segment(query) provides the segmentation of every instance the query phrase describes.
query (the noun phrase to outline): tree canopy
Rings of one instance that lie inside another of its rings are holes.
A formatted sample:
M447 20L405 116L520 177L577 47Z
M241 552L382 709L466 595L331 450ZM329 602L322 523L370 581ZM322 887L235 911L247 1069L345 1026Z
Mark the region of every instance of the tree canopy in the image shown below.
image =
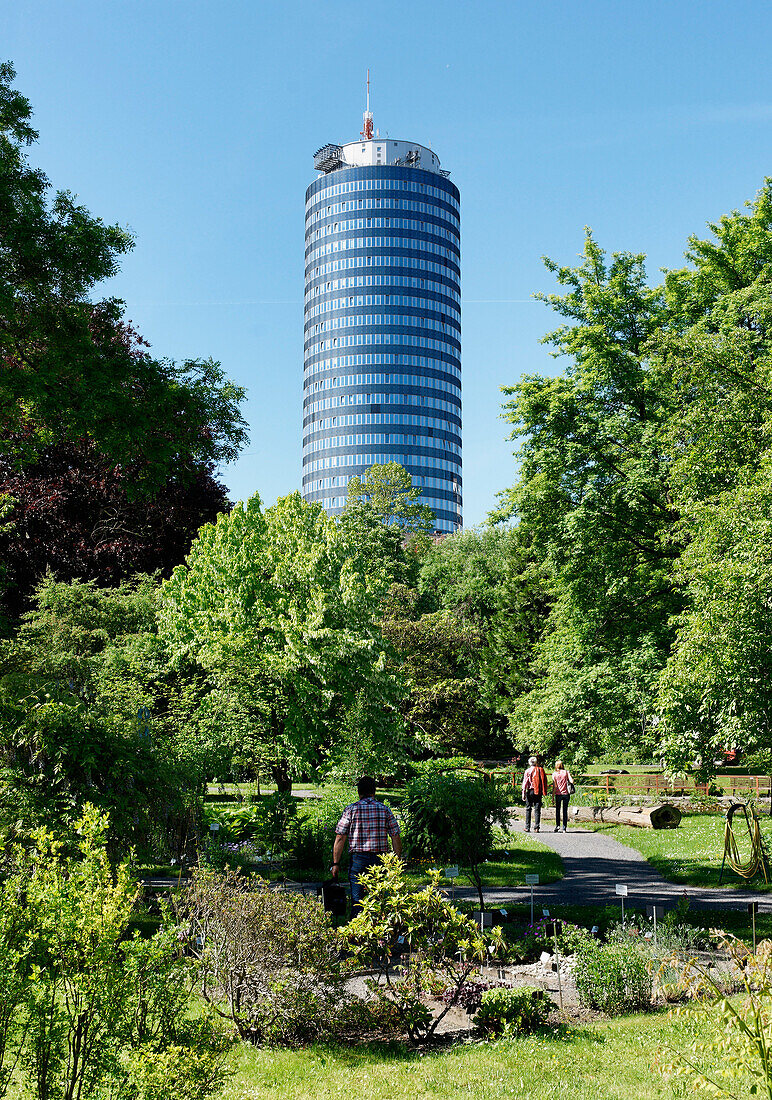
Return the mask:
M7 62L0 65L0 358L0 425L5 451L12 451L21 463L35 457L39 447L55 439L92 440L111 463L137 464L141 487L153 488L165 480L179 458L205 463L231 460L246 440L245 423L238 409L244 392L226 379L219 365L211 360L189 360L179 364L150 356L146 343L123 317L123 303L114 298L93 299L92 294L100 282L116 273L120 257L134 247L131 234L119 226L107 226L64 190L51 195L49 181L41 170L31 166L26 150L37 138L29 102L12 87L14 68Z
M135 467L117 468L104 460L93 443L58 441L39 447L36 457L21 468L12 455L0 452L0 494L10 499L5 523L0 529L0 557L3 563L4 610L12 623L29 605L35 589L48 572L58 580L93 580L104 586L116 585L138 573L162 572L165 576L183 560L200 526L230 507L225 488L214 478L212 467L189 463L178 467L152 494L138 498L129 491L138 478Z
M346 511L355 509L363 503L367 503L372 514L384 524L395 526L406 534L428 534L433 530L436 518L430 506L420 503L420 489L413 485L410 475L399 463L389 462L382 464L376 464L369 468L364 478L352 477L348 484Z
M296 492L264 511L257 495L201 530L184 565L178 566L162 588L161 631L174 658L196 660L222 687L224 694L275 752L277 781L285 785L291 775L321 762L344 712L365 694L382 708L392 706L397 694L395 677L388 672L377 617L386 583L382 573L369 574L347 544L338 525L316 504L305 503Z
M567 322L544 338L570 360L563 377L529 377L509 389L505 413L521 443L519 481L503 494L495 520L517 516L520 533L550 572L552 607L532 661L533 685L513 706L511 722L517 741L545 749L571 747L593 757L608 751L666 752L674 767L729 740L772 747L765 702L756 689L766 673L763 615L770 413L770 258L772 254L772 184L768 181L746 213L732 212L710 227L712 239L690 238L686 265L654 288L647 285L643 256L620 253L608 258L588 232L581 262L574 269L545 261L567 293L542 296Z

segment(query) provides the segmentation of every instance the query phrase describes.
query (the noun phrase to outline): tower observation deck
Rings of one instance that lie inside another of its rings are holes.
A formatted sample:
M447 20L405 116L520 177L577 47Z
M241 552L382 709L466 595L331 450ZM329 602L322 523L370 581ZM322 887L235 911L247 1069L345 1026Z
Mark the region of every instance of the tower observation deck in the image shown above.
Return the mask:
M303 451L302 497L319 502L329 514L339 514L345 505L348 480L365 476L370 465L394 461L403 465L436 517L437 533L458 531L462 523L460 305L460 194L432 150L417 143L374 136L368 104L361 141L323 146L313 157L318 176L306 191L304 345Z

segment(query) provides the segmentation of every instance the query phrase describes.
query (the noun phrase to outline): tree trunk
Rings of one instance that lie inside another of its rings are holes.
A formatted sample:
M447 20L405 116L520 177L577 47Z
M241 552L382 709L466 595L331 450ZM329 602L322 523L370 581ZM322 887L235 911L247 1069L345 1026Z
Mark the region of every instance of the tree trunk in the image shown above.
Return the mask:
M483 890L482 876L477 866L471 864L467 876L478 892L481 911L485 912L485 906Z
M569 811L575 820L614 824L623 824L645 828L661 829L666 828L677 828L681 819L681 814L677 807L668 803L663 803L651 806L603 807L575 807Z
M271 766L271 773L279 793L291 793L293 783L286 760Z

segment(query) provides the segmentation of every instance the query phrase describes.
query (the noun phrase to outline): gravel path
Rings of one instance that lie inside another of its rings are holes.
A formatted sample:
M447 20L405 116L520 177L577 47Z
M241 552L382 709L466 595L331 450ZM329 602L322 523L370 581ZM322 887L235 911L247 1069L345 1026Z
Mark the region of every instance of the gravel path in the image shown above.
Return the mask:
M538 908L552 904L622 904L615 891L616 884L626 884L629 890L624 905L639 908L656 902L671 906L686 893L693 908L726 909L744 909L749 901L758 901L761 909L772 907L772 896L749 889L701 888L666 882L639 852L603 834L572 825L567 833L555 833L551 823L533 838L556 851L563 860L565 876L560 882L535 886L534 893ZM530 889L526 887L489 889L485 891L486 905L522 903L530 901ZM475 890L460 888L456 890L456 897L468 899L477 897ZM511 832L524 832L522 823L517 822L510 826Z

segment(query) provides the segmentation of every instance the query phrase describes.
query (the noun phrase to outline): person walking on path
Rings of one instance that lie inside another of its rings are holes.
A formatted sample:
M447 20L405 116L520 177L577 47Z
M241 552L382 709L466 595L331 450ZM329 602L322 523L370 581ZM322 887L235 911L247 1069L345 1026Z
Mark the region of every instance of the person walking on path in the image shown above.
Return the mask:
M562 808L562 831L567 833L568 804L574 789L574 782L570 773L564 766L562 760L556 760L555 769L552 776L553 789L556 809L556 824L554 832L560 831L561 823L561 806Z
M352 912L355 917L360 912L364 890L359 881L361 875L378 861L381 855L389 851L389 842L396 856L401 855L401 841L399 824L390 809L375 799L376 784L373 778L365 776L359 779L357 786L359 801L346 807L336 827L331 873L334 880L338 879L341 858L348 838L350 849L349 879L351 886Z
M526 804L525 825L525 831L530 833L532 812L534 812L534 831L538 833L540 829L540 821L543 796L548 793L548 782L544 768L539 763L537 757L531 756L528 761L529 765L523 776L522 787L522 797Z

